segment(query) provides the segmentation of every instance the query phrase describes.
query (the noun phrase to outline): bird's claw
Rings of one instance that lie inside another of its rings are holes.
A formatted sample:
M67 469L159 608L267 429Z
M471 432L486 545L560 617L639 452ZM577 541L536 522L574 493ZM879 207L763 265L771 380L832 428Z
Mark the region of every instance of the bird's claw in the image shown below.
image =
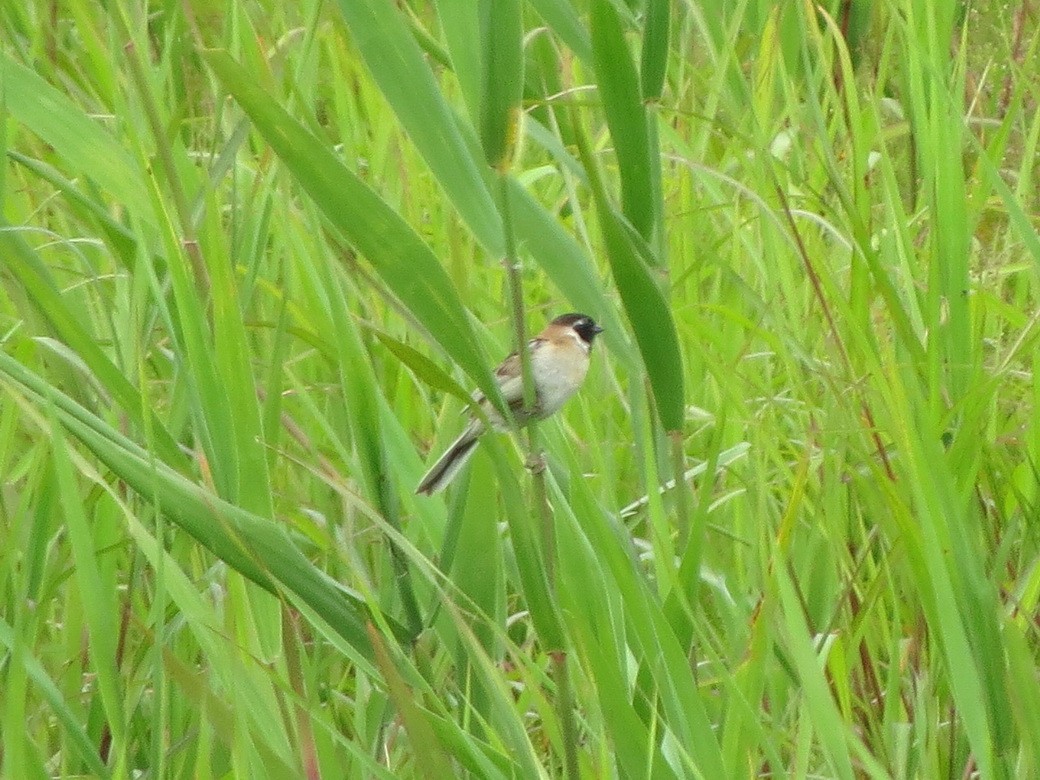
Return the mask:
M546 463L544 455L542 452L528 454L525 463L526 468L535 476L544 472L546 468Z

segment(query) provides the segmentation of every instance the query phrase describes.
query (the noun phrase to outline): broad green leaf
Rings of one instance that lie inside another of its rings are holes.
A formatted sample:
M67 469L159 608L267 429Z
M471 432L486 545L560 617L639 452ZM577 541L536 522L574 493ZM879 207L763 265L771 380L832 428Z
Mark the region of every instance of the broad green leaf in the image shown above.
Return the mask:
M621 199L623 213L644 239L651 240L655 229L656 219L654 212L655 199L651 173L652 168L659 165L659 160L651 158L646 111L640 89L639 80L618 14L611 0L593 0L590 13L596 79L599 95L614 144L621 182Z
M23 288L29 301L47 321L57 338L76 354L96 377L107 393L111 394L125 412L141 431L150 431L161 458L175 465L183 465L184 457L176 443L154 412L147 411L138 391L117 368L100 347L94 335L87 331L81 318L69 308L43 263L15 228L8 226L0 217L0 252L7 270Z
M606 206L601 214L605 242L615 281L633 329L653 391L659 417L666 431L682 431L684 422L684 390L683 363L678 336L668 303L646 267L639 258L630 236L622 227L618 215Z
M478 124L481 109L483 68L480 32L480 15L483 5L472 0L442 0L436 4L438 17L448 48L454 74L458 81L473 124Z
M586 143L581 141L582 156L588 170L604 240L614 279L633 329L653 391L658 415L666 431L682 431L685 411L682 359L678 337L668 303L647 267L640 258L640 249L646 246L636 246L637 237L624 224L609 202L594 160L588 152Z
M644 101L656 101L660 99L666 74L670 43L669 38L670 4L669 0L648 0L645 13L643 42L641 53L641 91Z
M482 51L483 83L480 117L480 134L486 162L494 169L504 171L508 169L517 139L520 116L520 103L523 87L523 36L521 0L481 0L479 5Z
M370 331L378 340L389 351L419 379L431 388L439 390L455 397L467 404L471 403L472 397L464 388L434 362L409 345L402 342L382 331L372 327Z
M25 66L11 59L6 52L0 55L0 77L5 108L12 117L55 149L68 165L86 175L149 224L155 224L155 217L148 207L151 202L144 182L145 174L138 167L133 157L120 142L105 130L65 94Z
M457 123L458 119L445 100L419 47L400 12L390 0L340 0L339 6L353 39L380 89L453 204L487 250L496 257L502 254L504 244L500 218L472 151Z
M432 252L407 223L335 157L328 147L293 119L260 88L252 77L225 53L211 50L205 57L224 84L250 116L258 129L326 216L373 265L390 288L424 324L435 339L489 398L498 399L500 395L452 282Z
M54 402L61 424L145 500L155 501L163 512L218 557L263 588L276 592L280 586L291 592L320 616L363 655L369 656L370 648L364 626L368 611L365 601L316 568L299 550L283 526L257 516L227 502L192 482L149 455L87 410L53 388L8 355L0 352L0 373L28 393L37 403ZM403 638L407 633L395 623L390 623L396 634Z

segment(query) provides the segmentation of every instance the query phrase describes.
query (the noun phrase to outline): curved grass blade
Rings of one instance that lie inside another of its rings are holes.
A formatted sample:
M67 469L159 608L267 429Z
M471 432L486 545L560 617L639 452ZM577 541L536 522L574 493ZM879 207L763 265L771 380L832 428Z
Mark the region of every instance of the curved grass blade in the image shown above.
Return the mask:
M109 243L115 251L114 257L130 267L140 237L113 217L103 203L90 196L84 189L47 163L12 149L7 149L7 157L50 184L64 196L70 204L91 216L103 231ZM166 264L163 257L157 255L153 257L157 272L163 272Z
M28 298L50 326L60 342L73 351L94 374L100 383L141 431L149 431L160 457L175 465L184 464L184 458L177 444L156 414L146 412L139 392L111 361L98 344L94 336L85 329L80 318L70 310L44 264L16 229L10 228L0 216L0 254L8 271L24 289Z
M53 148L72 167L84 173L129 208L148 224L154 226L156 222L154 214L149 207L152 201L144 184L146 176L123 146L69 98L30 69L5 55L0 55L0 75L5 111Z
M367 328L389 352L390 352L420 380L431 388L444 392L457 398L467 404L472 402L472 396L447 373L434 362L409 345L374 327Z
M651 240L655 225L654 205L657 201L654 195L651 171L657 160L651 159L647 117L640 91L639 80L617 11L609 0L596 0L591 7L592 43L597 84L607 122L614 144L621 180L622 210L628 220L645 239Z
M436 5L441 28L448 50L452 68L473 122L478 121L480 113L481 93L481 64L480 29L478 7L472 0L441 0Z
M0 646L6 647L8 657L21 662L26 674L36 688L47 701L67 740L64 744L90 771L94 776L101 778L111 777L111 773L99 757L97 749L84 730L80 714L73 711L67 704L61 691L44 667L35 657L28 654L27 649L16 653L16 647L20 642L13 627L0 616ZM4 674L10 674L9 670Z
M314 566L295 545L284 527L259 517L223 500L153 458L87 410L54 388L9 355L0 352L0 373L31 396L37 404L52 403L63 426L138 494L149 501L156 501L162 512L223 561L249 579L273 593L283 587L310 607L352 646L367 658L371 658L371 649L365 629L369 609L364 600ZM406 638L407 632L398 623L388 620L397 638Z
M556 0L530 0L530 4L559 38L584 62L588 63L592 61L592 46L588 34L582 24L573 3Z
M684 383L681 351L678 336L668 302L640 256L650 250L623 221L623 217L617 214L609 200L598 168L583 133L579 131L576 135L580 155L587 172L613 276L632 327L654 395L658 415L663 427L669 432L682 430L684 418Z
M648 0L645 15L643 42L641 54L641 68L640 72L642 96L645 101L656 101L660 99L667 68L667 59L669 51L669 29L670 19L669 0Z
M463 218L491 254L497 256L502 254L504 246L501 221L472 150L459 128L457 118L444 98L417 42L399 10L389 0L339 0L339 8L373 77L411 139Z
M480 5L481 37L483 56L483 85L480 118L480 134L486 162L493 168L502 171L508 169L516 138L523 84L523 34L521 4L519 0L485 0Z
M322 142L286 113L257 83L255 78L223 51L205 52L207 62L252 120L257 128L326 216L372 264L388 286L425 326L445 351L474 381L486 396L494 400L500 399L499 391L452 282L431 250L403 219L348 169Z

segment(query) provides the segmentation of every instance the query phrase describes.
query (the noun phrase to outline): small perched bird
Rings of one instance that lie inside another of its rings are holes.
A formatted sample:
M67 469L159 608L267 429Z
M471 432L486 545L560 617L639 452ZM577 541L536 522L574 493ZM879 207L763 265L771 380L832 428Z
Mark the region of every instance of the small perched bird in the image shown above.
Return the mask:
M496 370L496 379L504 399L508 404L517 422L522 425L533 419L544 419L555 413L580 387L587 373L594 337L604 330L591 318L583 314L571 313L557 317L537 336L528 342L536 397L533 410L524 410L521 359L518 353L510 354ZM474 416L462 433L429 470L419 483L415 493L430 495L443 489L457 474L473 453L479 437L487 430L484 421ZM483 395L478 393L473 400L479 404L496 430L506 429L507 424L503 417Z

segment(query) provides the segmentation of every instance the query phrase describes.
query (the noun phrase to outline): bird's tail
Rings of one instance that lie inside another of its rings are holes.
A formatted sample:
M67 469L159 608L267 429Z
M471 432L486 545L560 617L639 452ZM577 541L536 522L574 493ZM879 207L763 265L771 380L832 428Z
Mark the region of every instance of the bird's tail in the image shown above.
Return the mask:
M446 487L468 461L475 450L479 437L483 431L483 426L478 421L474 421L455 441L427 472L420 482L416 490L417 494L433 495Z

